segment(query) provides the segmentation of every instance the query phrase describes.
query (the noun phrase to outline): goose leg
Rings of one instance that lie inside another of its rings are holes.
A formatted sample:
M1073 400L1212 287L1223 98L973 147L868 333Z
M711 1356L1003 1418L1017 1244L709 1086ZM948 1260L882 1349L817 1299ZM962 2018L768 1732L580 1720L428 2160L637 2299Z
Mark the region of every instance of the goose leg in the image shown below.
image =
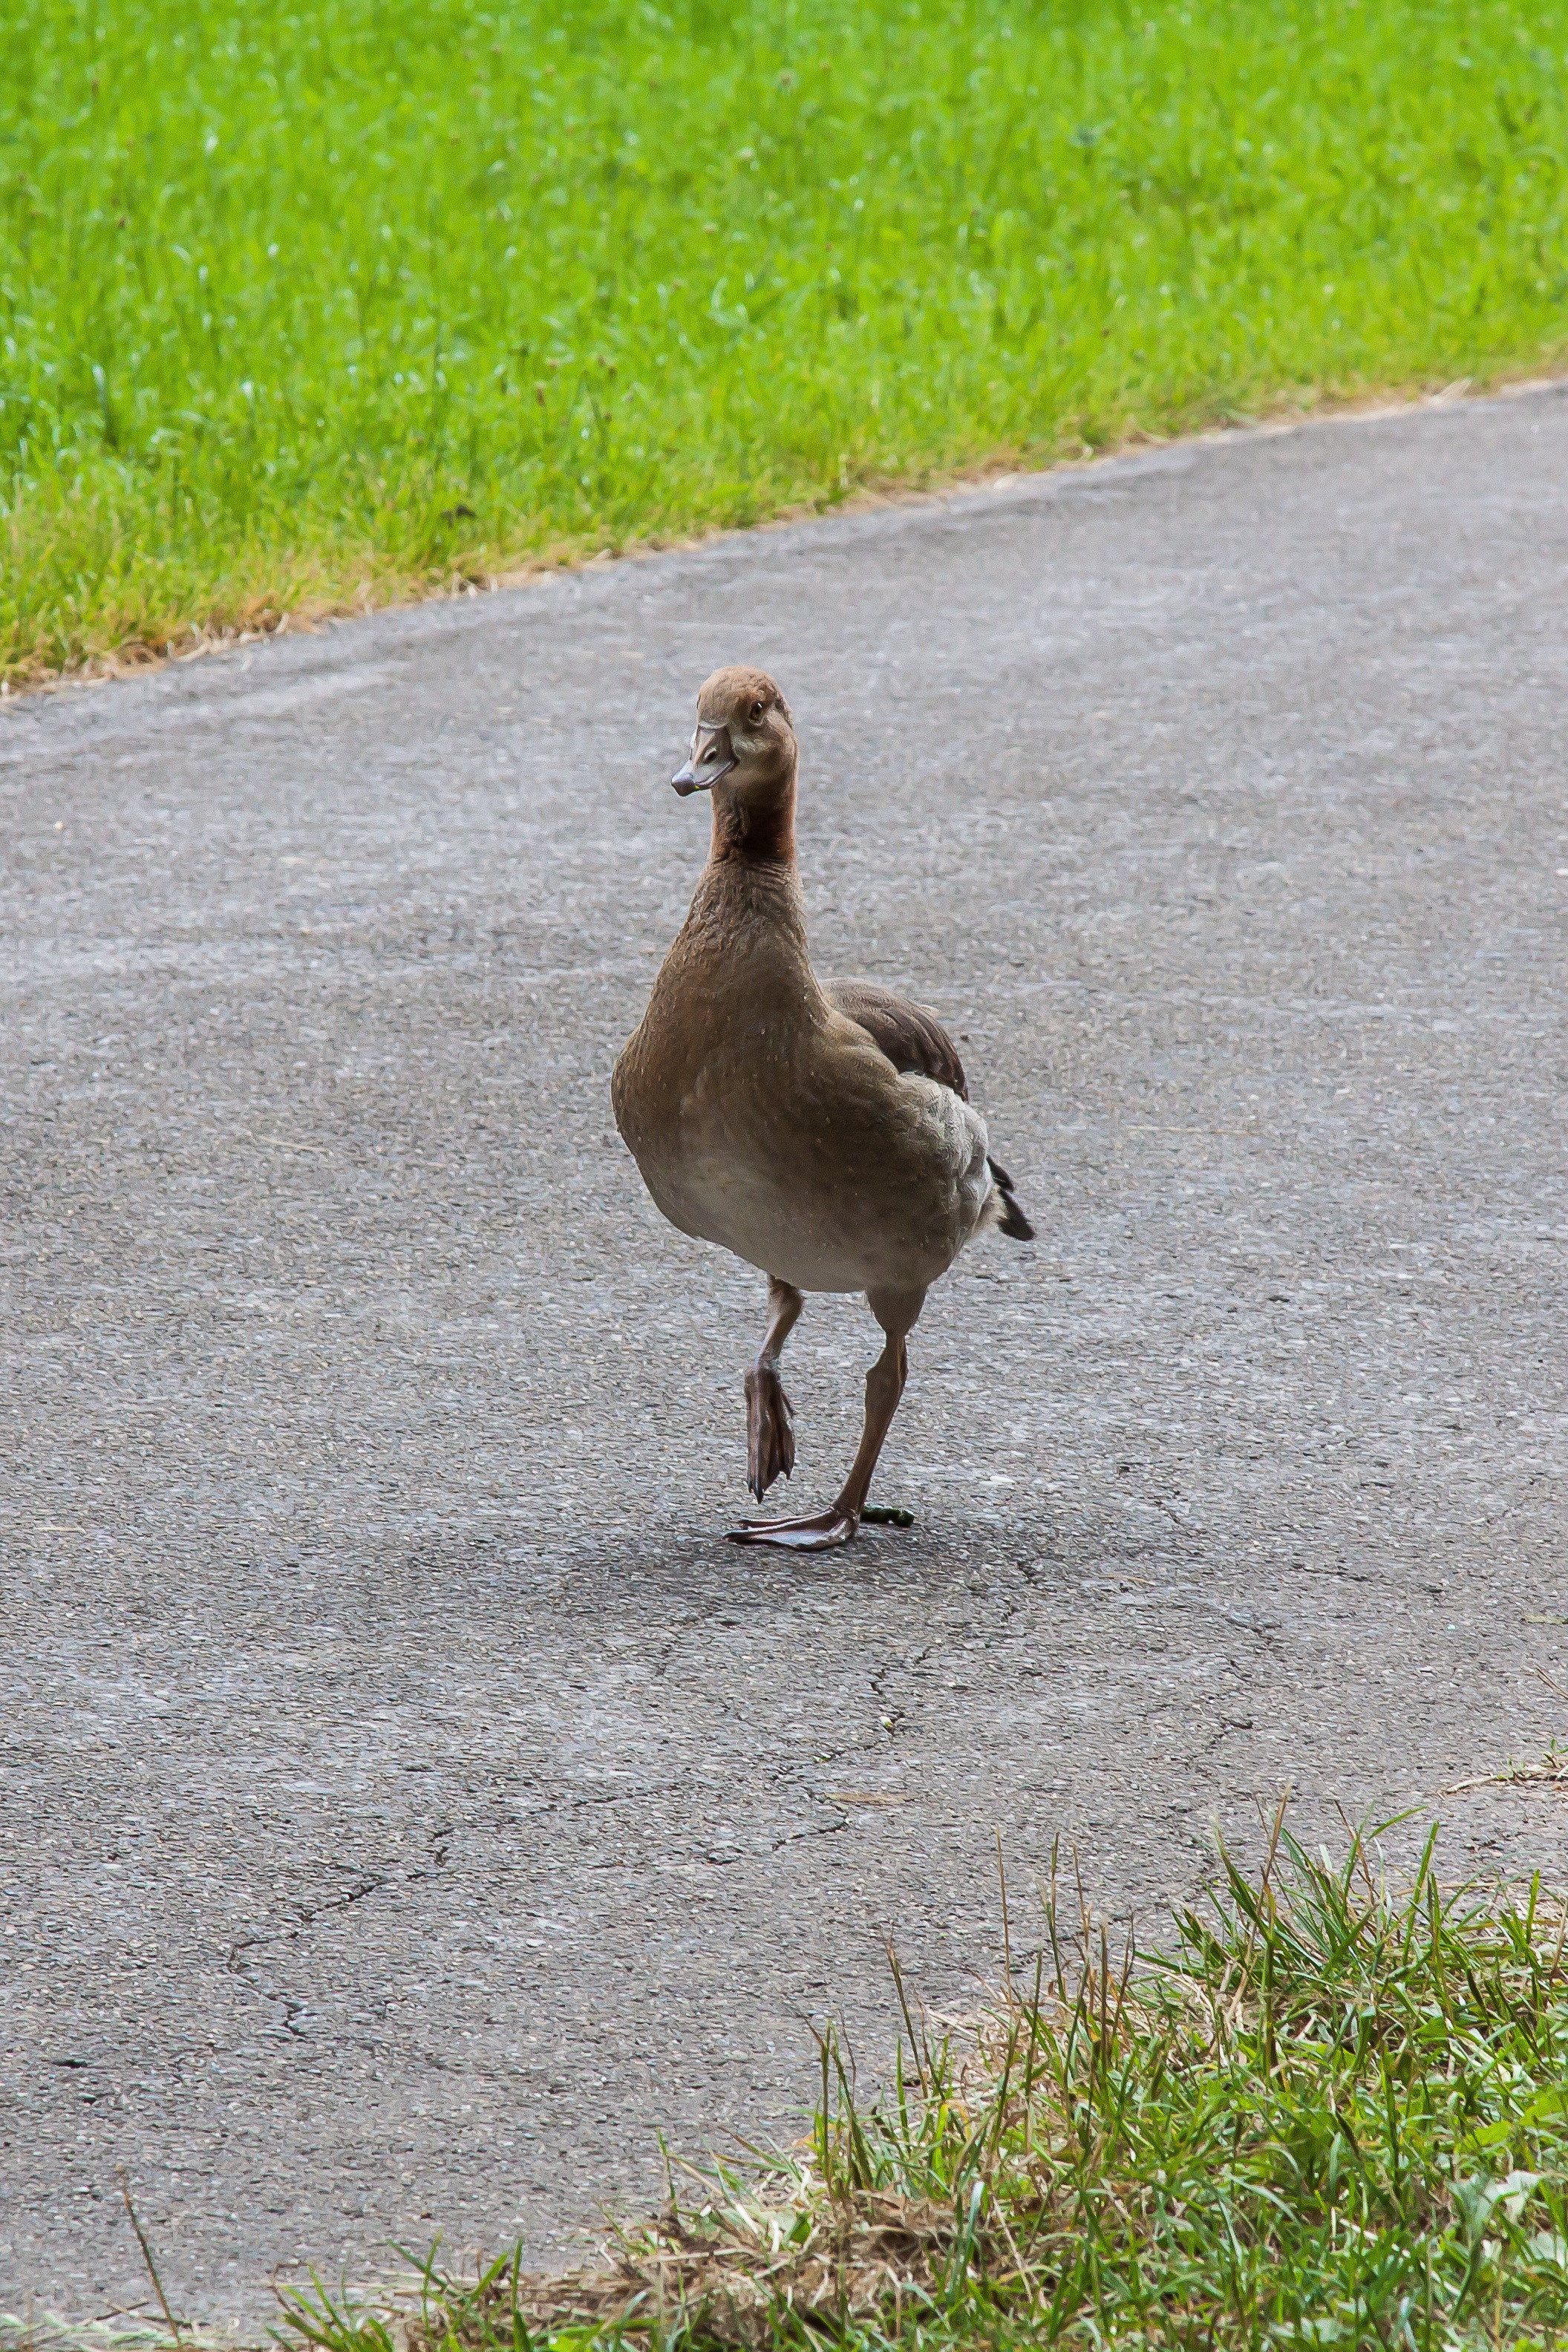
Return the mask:
M750 1521L728 1531L731 1541L805 1550L834 1549L849 1542L857 1533L876 1465L904 1388L908 1370L906 1338L924 1305L924 1290L868 1292L868 1304L887 1335L884 1350L867 1376L865 1420L859 1447L840 1494L827 1510L812 1517L775 1522Z
M760 1503L777 1476L789 1477L795 1465L792 1408L780 1379L779 1363L782 1349L805 1307L803 1293L789 1285L771 1276L769 1295L770 1318L761 1350L745 1378L748 1426L748 1486Z

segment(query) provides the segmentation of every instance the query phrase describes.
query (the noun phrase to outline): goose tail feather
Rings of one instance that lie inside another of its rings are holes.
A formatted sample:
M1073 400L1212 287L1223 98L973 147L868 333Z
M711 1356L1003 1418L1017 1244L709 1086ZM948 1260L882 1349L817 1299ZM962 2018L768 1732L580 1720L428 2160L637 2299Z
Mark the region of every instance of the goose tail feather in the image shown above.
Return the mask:
M999 1230L1009 1237L1021 1242L1036 1239L1035 1230L1015 1196L1013 1180L994 1158L988 1158L987 1163L995 1190L998 1211L995 1221Z

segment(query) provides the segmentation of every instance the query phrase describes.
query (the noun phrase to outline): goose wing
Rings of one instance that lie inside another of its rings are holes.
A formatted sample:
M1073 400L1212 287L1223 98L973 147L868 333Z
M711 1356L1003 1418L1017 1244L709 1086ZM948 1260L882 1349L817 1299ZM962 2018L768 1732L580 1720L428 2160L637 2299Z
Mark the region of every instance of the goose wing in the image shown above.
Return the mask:
M861 980L834 980L822 982L825 993L836 1009L864 1029L900 1073L919 1073L950 1088L966 1102L969 1098L964 1072L953 1041L931 1009L910 1002L878 983Z
M949 1087L966 1102L969 1098L964 1072L953 1041L931 1009L911 1003L873 982L851 980L823 982L824 992L835 1008L863 1028L900 1074L915 1071ZM996 1221L1002 1232L1021 1242L1035 1238L1034 1229L1016 1200L1011 1177L994 1157L986 1161L995 1187Z

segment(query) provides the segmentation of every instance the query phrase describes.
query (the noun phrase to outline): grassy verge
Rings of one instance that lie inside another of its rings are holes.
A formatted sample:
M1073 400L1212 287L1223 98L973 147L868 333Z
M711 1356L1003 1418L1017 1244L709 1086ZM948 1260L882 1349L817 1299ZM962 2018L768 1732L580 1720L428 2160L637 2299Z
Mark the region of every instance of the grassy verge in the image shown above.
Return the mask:
M1563 1911L1532 1888L1518 1907L1438 1887L1430 1844L1412 1886L1391 1893L1359 1839L1340 1865L1282 1839L1256 1883L1231 1866L1208 1908L1182 1916L1171 1951L1120 1961L1086 1931L1067 1952L1052 1922L1049 1948L973 2032L938 2041L914 2018L893 2089L875 2109L862 2110L831 2042L823 2051L823 2092L808 2144L786 2161L696 2173L658 2221L624 2237L604 2267L542 2280L505 2261L467 2285L428 2269L418 2307L399 2329L410 2352L502 2352L656 2342L668 2352L822 2345L902 2352L984 2345L1545 2347L1568 2342L1568 1974ZM325 2352L393 2352L392 2324L320 2293L289 2300L289 2332Z
M530 558L741 521L1005 457L1029 460L1255 412L1273 403L1534 371L1568 346L1568 0L1064 0L1049 8L998 0L326 0L238 13L215 0L12 0L0 93L0 675L22 681L114 648L491 575Z

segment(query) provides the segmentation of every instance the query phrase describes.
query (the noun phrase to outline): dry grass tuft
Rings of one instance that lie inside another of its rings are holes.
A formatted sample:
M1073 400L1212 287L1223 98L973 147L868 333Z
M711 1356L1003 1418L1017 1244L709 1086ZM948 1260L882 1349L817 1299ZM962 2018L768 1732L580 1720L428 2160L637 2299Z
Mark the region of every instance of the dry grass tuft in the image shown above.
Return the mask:
M847 2325L925 2307L951 2265L956 2225L951 2208L889 2189L849 2189L834 2198L819 2197L804 2171L791 2198L706 2204L689 2215L675 2205L613 2249L607 2263L560 2274L518 2280L515 2305L531 2334L551 2336L579 2329L597 2337L636 2328L758 2352L776 2340L782 2325L840 2331ZM445 2352L452 2338L445 2321L424 2318L408 2329L408 2352ZM490 2319L477 2314L468 2342L486 2342ZM513 2300L510 2280L503 2284L509 2316Z

